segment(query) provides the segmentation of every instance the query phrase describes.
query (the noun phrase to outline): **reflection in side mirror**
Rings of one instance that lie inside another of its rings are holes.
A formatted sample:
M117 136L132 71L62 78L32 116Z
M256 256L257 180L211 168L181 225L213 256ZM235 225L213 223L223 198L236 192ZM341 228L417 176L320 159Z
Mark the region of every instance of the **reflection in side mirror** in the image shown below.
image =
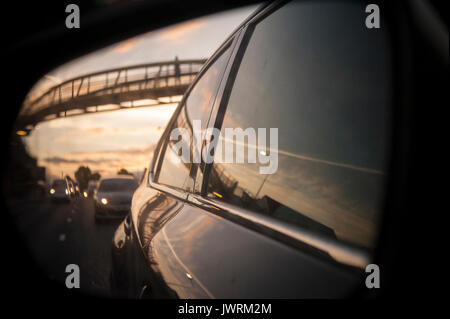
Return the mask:
M130 210L137 183L144 177L158 141L183 95L206 61L222 42L256 7L252 6L212 16L208 16L137 36L72 61L44 75L29 93L23 104L16 122L11 142L11 170L8 182L8 199L17 223L37 262L47 275L64 285L64 279L60 264L79 264L81 271L88 268L93 277L79 290L101 296L111 296L109 282L111 263L109 255L111 239L115 228ZM106 180L111 176L118 180L132 181L132 186L122 184L117 187L102 189L99 183ZM33 212L29 214L21 214L21 210ZM101 199L108 204L101 205Z

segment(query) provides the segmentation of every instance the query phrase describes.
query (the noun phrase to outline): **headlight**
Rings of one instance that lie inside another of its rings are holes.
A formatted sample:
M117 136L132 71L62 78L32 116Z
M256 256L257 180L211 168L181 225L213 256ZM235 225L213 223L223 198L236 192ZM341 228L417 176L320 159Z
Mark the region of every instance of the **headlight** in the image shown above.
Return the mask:
M65 194L68 195L69 194L68 189L65 189Z
M50 189L50 194L54 194L55 193L55 189L51 188L53 189Z
M106 198L101 198L101 203L105 205L109 202L108 201Z
M87 192L84 191L83 194L86 199L88 196Z

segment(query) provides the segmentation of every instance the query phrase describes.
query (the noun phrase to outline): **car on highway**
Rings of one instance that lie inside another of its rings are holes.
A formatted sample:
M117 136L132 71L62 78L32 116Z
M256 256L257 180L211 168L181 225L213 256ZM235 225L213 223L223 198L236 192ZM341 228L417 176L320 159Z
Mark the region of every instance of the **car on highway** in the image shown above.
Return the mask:
M49 191L50 197L53 202L62 201L68 201L70 200L69 193L69 187L66 179L54 179L52 183Z
M80 198L81 196L81 191L79 185L79 183L74 181L73 183L74 189L74 193L76 198Z
M66 178L67 183L68 187L68 195L69 199L75 199L76 197L76 191L75 186L73 180Z
M123 219L129 212L133 194L138 185L133 176L127 175L113 175L101 179L98 188L94 193L95 211L95 222L108 219Z
M98 181L94 181L92 180L88 182L88 184L87 191L84 192L84 196L89 198L93 198L95 191L98 187Z

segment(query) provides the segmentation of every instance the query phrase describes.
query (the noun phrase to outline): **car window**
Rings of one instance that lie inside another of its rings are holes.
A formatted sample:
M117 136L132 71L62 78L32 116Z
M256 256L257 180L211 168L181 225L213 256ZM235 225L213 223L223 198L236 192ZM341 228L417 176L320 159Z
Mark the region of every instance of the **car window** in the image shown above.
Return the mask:
M366 16L363 5L355 3L314 3L307 1L289 3L275 11L249 29L252 34L244 53L230 94L222 126L220 143L225 147L226 143L238 144L237 140L225 138L225 128L255 129L267 128L265 137L269 145L269 128L278 128L277 147L261 149L249 140L245 144L246 160L249 153L257 151L258 163L225 163L217 154L208 179L207 196L262 213L338 240L369 248L375 241L377 220L382 203L387 161L391 100L391 65L387 31L385 25L380 29L367 29L364 23ZM260 174L260 166L268 166L260 161L260 154L277 158L276 172L272 174ZM262 136L258 134L258 144Z
M103 180L100 185L99 190L99 192L107 192L126 191L134 191L137 187L138 186L136 181L132 179L121 179L117 178L119 179L111 179Z
M64 190L66 188L66 184L64 180L55 180L52 184L52 188L58 190L58 191L60 190Z
M65 186L65 181L61 180L57 180L53 182L53 186Z
M222 77L222 73L226 66L231 52L229 44L220 55L215 60L197 82L190 92L183 105L170 131L171 132L175 129L184 129L187 134L178 136L178 139L167 141L165 153L162 159L162 163L158 178L159 183L186 190L192 190L193 182L189 175L194 159L194 150L200 155L200 143L198 149L194 149L193 136L194 121L199 121L199 130L203 130L206 128L220 81ZM184 162L179 153L174 150L175 145L181 145L177 143L184 144L189 151L189 154L184 154Z

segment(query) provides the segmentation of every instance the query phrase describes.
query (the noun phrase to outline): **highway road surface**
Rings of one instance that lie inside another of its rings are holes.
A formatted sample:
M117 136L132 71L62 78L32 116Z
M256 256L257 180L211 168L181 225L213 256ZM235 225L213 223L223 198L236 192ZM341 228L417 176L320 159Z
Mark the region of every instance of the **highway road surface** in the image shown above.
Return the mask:
M64 285L67 274L65 271L68 264L77 264L80 269L80 291L84 293L99 296L108 297L110 292L109 283L111 260L111 243L113 234L120 221L109 222L95 225L94 216L94 204L92 199L78 198L69 203L52 203L49 199L29 201L22 201L11 210L17 222L17 226L35 259L37 264L48 277Z

